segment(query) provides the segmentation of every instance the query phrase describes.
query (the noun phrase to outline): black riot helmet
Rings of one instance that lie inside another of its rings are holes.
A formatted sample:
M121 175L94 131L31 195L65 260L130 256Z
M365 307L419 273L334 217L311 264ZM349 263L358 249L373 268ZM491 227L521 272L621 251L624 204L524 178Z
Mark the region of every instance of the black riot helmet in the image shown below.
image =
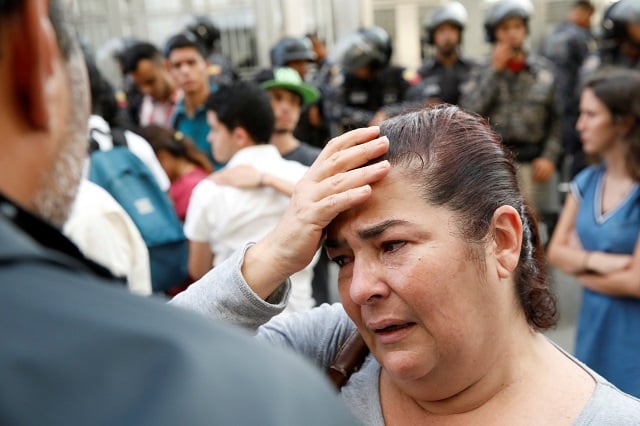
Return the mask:
M452 1L436 9L431 16L425 23L426 38L426 42L430 44L434 44L434 31L441 25L447 23L451 24L457 27L461 34L467 23L468 15L464 6L460 3L456 1Z
M207 49L207 54L210 54L218 50L221 37L221 30L216 26L212 20L205 16L201 15L195 15L190 18L185 26L185 31L186 31L192 34L197 38L199 43Z
M361 32L353 32L342 37L329 52L327 59L328 63L338 66L345 74L354 74L358 69L368 66L373 68L377 65L384 63L386 59L386 55L367 40Z
M626 28L627 24L640 24L640 2L636 0L621 0L610 5L604 12L602 23L602 35L604 39L612 39L621 40L627 37L627 32Z
M523 20L528 27L528 22L533 12L533 6L529 0L498 0L491 6L485 16L484 26L485 28L485 36L487 41L493 43L496 41L495 36L495 30L498 25L505 20L511 18L519 18Z
M271 63L272 67L282 67L287 65L288 63L301 60L310 62L315 60L316 56L312 49L311 41L305 37L293 37L289 36L281 39L273 46L270 52Z
M375 62L372 64L374 68L381 68L387 66L390 62L393 51L391 38L386 30L378 26L373 26L371 27L361 28L358 32L362 35L365 41L372 46L373 49L377 50L381 56L382 60L375 59Z

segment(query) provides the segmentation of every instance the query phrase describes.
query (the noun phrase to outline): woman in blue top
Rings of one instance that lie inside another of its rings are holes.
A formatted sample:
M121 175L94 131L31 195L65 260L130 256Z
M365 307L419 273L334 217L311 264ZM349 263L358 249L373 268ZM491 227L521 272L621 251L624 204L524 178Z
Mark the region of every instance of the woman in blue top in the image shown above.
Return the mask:
M586 81L581 94L579 119L577 125L585 154L602 158L601 163L583 170L573 181L556 229L549 245L548 256L551 264L564 272L574 275L584 287L582 304L578 319L576 343L576 356L624 391L640 397L640 243L638 239L640 228L640 99L640 71L610 69L599 72Z

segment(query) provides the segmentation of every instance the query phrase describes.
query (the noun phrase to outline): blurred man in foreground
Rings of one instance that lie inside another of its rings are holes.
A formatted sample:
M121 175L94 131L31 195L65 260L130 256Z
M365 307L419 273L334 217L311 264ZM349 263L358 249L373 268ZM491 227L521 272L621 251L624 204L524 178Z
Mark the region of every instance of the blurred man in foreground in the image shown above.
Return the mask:
M116 288L113 276L106 269L86 259L59 231L66 219L75 196L87 147L88 91L84 62L65 13L58 0L1 0L0 5L0 129L4 137L0 140L0 259L0 282L4 285L0 307L0 323L7 325L0 348L0 368L4 375L0 387L0 424L110 424L129 425L188 424L192 425L233 424L253 425L258 424L352 424L330 388L305 364L285 351L263 346L236 331L156 301L130 295L124 288ZM261 279L283 280L282 272L269 275L269 268L258 268ZM242 272L248 273L257 263L247 257ZM238 264L228 279L243 279ZM247 249L247 254L260 249L258 244ZM215 281L218 270L209 277Z

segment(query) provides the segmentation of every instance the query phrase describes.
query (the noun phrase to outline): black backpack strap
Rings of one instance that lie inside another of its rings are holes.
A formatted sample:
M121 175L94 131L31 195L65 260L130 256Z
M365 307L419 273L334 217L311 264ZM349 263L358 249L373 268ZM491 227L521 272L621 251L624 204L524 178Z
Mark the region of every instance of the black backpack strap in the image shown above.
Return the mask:
M368 347L357 329L355 329L342 345L334 360L332 365L327 368L327 375L339 391L348 381L351 375L359 370L369 352Z
M100 146L94 136L94 132L103 133L96 129L90 129L89 132L89 137L88 142L89 140L88 151L89 155L99 150L100 150Z
M113 144L113 146L128 146L126 137L125 132L125 130L121 128L113 127L115 128L111 128L111 133Z

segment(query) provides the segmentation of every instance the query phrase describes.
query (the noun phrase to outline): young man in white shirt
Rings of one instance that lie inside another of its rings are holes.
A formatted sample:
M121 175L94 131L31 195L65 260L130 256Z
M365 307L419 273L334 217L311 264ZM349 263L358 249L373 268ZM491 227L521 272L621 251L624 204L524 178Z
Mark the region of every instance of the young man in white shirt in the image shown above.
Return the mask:
M260 186L251 190L221 185L207 179L197 185L192 194L185 222L185 234L189 240L189 269L191 277L197 280L214 266L218 265L249 241L257 241L275 227L290 201L287 196L269 187ZM299 181L308 168L297 162L283 159L275 146L269 144L275 121L268 95L256 83L240 82L227 87L222 87L214 96L210 96L206 102L207 120L211 128L208 138L215 157L231 166L250 165L264 173L293 182ZM307 310L314 306L311 290L312 269L317 257L306 268L292 276L293 288L287 311L291 312Z

